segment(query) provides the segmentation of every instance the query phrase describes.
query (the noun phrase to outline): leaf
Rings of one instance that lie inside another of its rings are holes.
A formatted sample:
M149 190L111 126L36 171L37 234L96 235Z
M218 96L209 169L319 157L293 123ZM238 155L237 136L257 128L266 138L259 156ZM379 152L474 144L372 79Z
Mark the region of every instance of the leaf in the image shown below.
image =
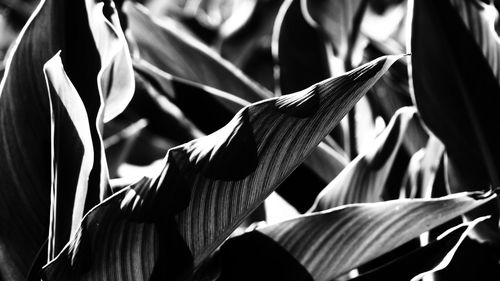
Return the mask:
M230 61L250 77L270 90L274 90L273 65L274 63L271 50L271 42L274 22L283 1L239 1L243 2L227 21L223 23L220 29L220 38L218 43L216 44L221 56Z
M110 174L110 178L116 178L118 168L125 162L126 162L134 145L139 137L143 133L149 122L145 119L140 119L130 124L129 123L123 124L119 127L119 131L115 132L111 135L103 140L104 148L105 146L108 168Z
M152 85L159 94L176 105L186 116L191 121L206 134L211 133L219 129L229 122L236 112L250 103L231 94L194 82L173 76L155 67L146 61L142 60L135 60L134 65L136 72Z
M456 252L471 229L486 218L483 217L471 222L464 223L450 229L444 233L436 240L421 248L415 250L378 268L352 279L352 281L375 280L382 280L391 278L399 280L419 280L424 276L443 269L449 264Z
M135 61L136 70L142 73L159 88L159 92L163 94L178 106L193 123L205 133L210 134L231 120L232 116L249 103L230 94L172 76L158 69L144 61ZM305 212L309 209L317 195L349 162L341 155L322 142L296 171L281 184L277 191L282 196L301 212ZM302 186L308 185L307 192ZM157 130L157 134L163 134L161 130Z
M367 96L370 103L371 107L375 114L380 116L387 122L391 119L394 113L401 107L414 105L413 104L408 83L408 64L403 60L397 62L379 82L375 85ZM375 58L384 55L390 55L379 48L384 47L372 42L366 47L365 52L368 59Z
M57 258L45 267L46 280L74 279L79 276L96 280L98 276L134 276L134 280L148 280L151 274L161 278L184 275L191 265L196 268L229 236L248 214L258 207L267 196L294 170L361 97L399 56L381 58L339 77L326 80L295 94L270 99L245 107L225 127L210 135L171 149L167 155L164 170L154 178L147 178L117 193L92 210L85 218L78 233ZM121 264L141 264L140 268L132 273L123 271ZM158 238L160 245L159 253L152 249ZM169 260L178 261L171 267L167 267ZM133 235L147 235L142 238ZM114 253L113 258L105 258Z
M0 275L7 280L24 280L27 274L32 261L47 237L50 211L51 165L50 115L48 98L42 65L60 50L67 74L80 94L84 93L81 98L87 110L89 120L96 120L97 112L101 104L96 83L96 79L99 68L99 57L89 29L84 1L70 1L49 0L42 1L21 34L7 62L6 69L0 87L0 156L0 218ZM99 138L95 122L91 125L95 159L100 159ZM86 208L99 202L99 190L96 188L87 193ZM89 185L100 184L100 164L95 164L90 176Z
M500 185L500 150L497 144L500 140L500 125L495 120L496 107L500 104L500 89L498 81L475 39L449 1L414 1L410 6L413 12L412 27L412 36L409 42L413 54L411 60L411 73L416 103L424 121L436 136L444 143L449 161L447 173L449 187L452 192L467 190L477 190ZM471 216L490 214L494 217L486 224L480 225L476 230L484 235L483 239L498 243L500 235L498 229L498 206L493 202ZM488 225L489 231L483 231ZM450 16L443 17L444 13Z
M425 232L455 217L496 198L496 194L492 196L479 193L460 193L436 199L404 199L374 203L370 203L347 205L321 212L306 215L273 225L263 227L258 230L278 243L301 263L309 272L315 280L331 280L399 246Z
M435 136L431 134L425 147L420 150L413 155L408 166L408 170L402 185L406 185L405 198L431 198L433 194L438 191L432 189L443 158L444 152L444 145Z
M295 92L307 86L318 82L331 76L325 44L318 31L308 24L302 13L300 1L286 0L282 4L274 25L272 49L274 59L277 65L275 67L275 94L278 95Z
M326 35L333 47L334 54L343 61L352 60L348 57L354 46L355 41L352 37L357 35L356 21L356 17L360 17L359 13L363 13L366 7L367 1L359 0L310 0L300 0L303 12L307 21L311 26L319 29Z
M418 119L416 109L406 107L397 111L395 115L387 127L377 138L371 147L364 153L358 156L319 194L317 199L311 210L316 211L326 210L335 207L347 204L358 203L376 202L394 198L388 198L389 190L394 187L388 186L388 179L392 170L399 167L393 167L398 152L402 147L403 141L407 136L410 127L420 127L420 131L422 129Z
M47 80L47 85L49 94L51 123L51 208L48 244L48 256L51 260L64 246L72 233L77 230L85 208L85 200L74 200L78 198L86 198L90 174L94 163L94 151L92 141L90 125L85 107L75 88L65 73L59 52L45 64L43 69Z
M490 281L497 280L500 275L500 267L498 263L498 248L493 247L489 244L480 243L470 238L466 238L447 267L440 271L435 273L434 280L438 281L449 280L477 280Z
M174 24L168 24L168 18L161 22L149 14L143 6L126 2L123 8L128 18L129 29L133 37L133 41L137 44L139 53L142 58L160 69L170 74L187 80L205 85L230 93L250 102L254 102L273 96L267 90L248 79L242 72L230 63L223 59L207 46L176 28Z
M465 178L464 186L477 189L487 187L490 183L497 187L500 183L499 170L500 152L497 145L500 134L500 125L494 121L496 117L494 113L500 102L500 90L498 82L473 37L448 1L414 1L413 12L411 46L411 69L416 103L424 121L446 146L447 153L459 171ZM443 18L443 13L450 14Z
M134 93L134 76L130 54L125 37L121 28L117 12L112 1L108 2L108 6L103 2L96 0L86 0L86 6L88 13L90 27L98 51L100 55L101 68L98 74L98 88L101 95L105 101L105 109L102 117L98 115L98 118L103 118L104 122L108 122L122 112L128 104L132 98Z
M500 83L500 39L495 29L495 23L499 16L498 10L497 10L492 2L488 3L476 0L468 1L449 0L455 11L462 20L468 30L481 50L498 82Z

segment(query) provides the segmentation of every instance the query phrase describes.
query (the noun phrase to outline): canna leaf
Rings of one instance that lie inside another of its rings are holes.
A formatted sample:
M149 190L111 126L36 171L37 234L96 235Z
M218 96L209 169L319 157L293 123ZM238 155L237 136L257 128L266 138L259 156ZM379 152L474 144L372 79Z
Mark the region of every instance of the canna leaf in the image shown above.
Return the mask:
M300 1L286 0L282 4L274 25L272 49L274 59L276 63L275 70L275 94L289 93L297 91L307 86L318 82L331 76L327 52L324 41L321 37L320 33L308 24L302 12Z
M273 26L280 7L283 1L248 1L241 4L228 20L224 22L220 28L220 37L217 47L222 57L230 61L250 77L270 90L274 90L273 65L274 63L271 49Z
M449 1L426 1L410 2L410 11L412 11L412 35L408 43L412 53L411 72L415 101L424 121L432 131L444 143L449 160L446 166L449 187L452 192L467 190L476 190L500 185L500 150L497 145L500 134L500 125L495 120L496 106L500 104L500 86L482 50L486 46L480 46L473 35L481 29L469 30L462 19ZM493 215L493 219L475 229L485 239L496 242L500 241L498 229L498 201L490 204L482 209L474 210L480 214L471 214L471 216L482 216L486 213ZM469 21L481 19L473 15L476 8L471 7ZM467 1L466 7L470 5L479 5L477 1ZM482 37L492 33L481 32ZM482 26L476 22L473 26ZM449 16L443 17L444 12ZM481 43L492 42L486 40ZM489 230L484 230L489 226Z
M303 216L273 225L263 227L257 230L273 239L293 256L305 267L315 280L331 280L407 242L421 234L455 217L496 198L496 195L480 193L461 193L435 199L404 199L374 203L353 204Z
M462 20L468 30L481 50L498 82L500 83L500 39L495 29L495 23L499 16L498 9L494 6L493 2L488 2L475 0L469 1L449 0L455 11Z
M85 107L75 88L64 71L59 52L45 64L43 69L46 77L50 104L51 130L51 204L50 223L48 243L48 258L53 259L70 238L70 231L76 230L83 215L85 200L74 200L78 197L85 198L88 188L90 173L94 163L94 150L92 142L90 125Z
M349 56L352 51L355 41L352 37L357 35L359 28L359 22L356 28L356 18L362 16L366 7L367 1L359 0L319 0L300 0L305 17L310 25L322 31L329 40L333 47L334 55L341 59L343 62L352 60Z
M129 29L133 37L133 41L137 44L139 53L142 58L160 69L172 75L194 82L209 86L235 95L250 102L254 102L273 96L267 90L249 79L238 69L230 63L223 59L207 46L177 28L166 19L162 22L150 15L143 6L126 2L123 7L128 19Z
M414 281L419 280L424 276L446 268L454 256L458 248L466 238L471 229L488 217L482 217L470 222L466 222L450 229L440 235L438 239L421 248L415 250L378 268L352 279L352 281L375 280L381 280L393 278L400 280L410 280Z
M413 1L412 35L410 45L412 54L411 61L411 68L415 99L423 119L429 127L444 143L448 154L460 174L464 175L466 181L462 184L471 188L482 188L492 184L496 186L500 184L499 170L500 152L496 144L500 135L500 126L495 120L495 108L500 102L500 86L474 37L467 29L462 20L448 1ZM450 15L442 18L443 12ZM471 5L475 1L465 1Z
M388 179L392 170L399 167L394 167L396 156L398 152L402 147L403 143L411 127L417 127L423 133L423 129L420 124L417 115L416 108L405 107L397 111L395 115L387 127L377 138L372 147L365 153L359 155L319 194L312 208L313 211L320 211L347 204L358 203L376 202L394 198L387 198L390 189L395 187L388 186Z
M118 192L88 213L73 241L67 245L58 257L45 267L46 280L81 279L102 280L106 276L118 281L121 275L136 280L148 280L152 274L155 278L182 277L192 267L196 268L230 235L246 216L258 207L262 202L308 155L361 97L400 56L381 58L336 78L331 78L292 95L270 99L245 107L223 128L210 135L171 149L166 157L166 163L161 173L154 178L146 178ZM139 269L133 272L127 271L131 266L121 266L129 264L140 264ZM175 261L170 268L168 261Z
M145 61L137 60L135 64L136 70L158 87L158 91L163 94L180 108L191 121L205 133L210 134L231 120L232 116L249 103L232 95L213 88L201 85L172 76L156 68ZM343 156L322 142L296 171L283 182L276 191L302 213L309 209L317 195L348 163ZM158 134L162 134L163 127L159 127ZM306 192L302 186L309 186Z
M88 118L91 122L91 134L94 151L94 159L101 159L100 140L96 125L97 113L101 104L96 79L100 66L100 60L88 24L85 1L73 1L47 0L41 2L22 32L7 61L6 68L0 87L0 156L0 222L0 255L2 259L0 266L0 275L7 280L24 280L34 257L46 239L49 231L49 225L51 182L51 163L50 110L43 70L43 65L60 50L69 77L76 87L87 110ZM89 186L98 186L87 191L87 196L84 200L85 212L100 201L101 191L105 194L106 190L100 190L101 176L101 164L96 160L89 177ZM73 210L68 209L65 216L72 216Z

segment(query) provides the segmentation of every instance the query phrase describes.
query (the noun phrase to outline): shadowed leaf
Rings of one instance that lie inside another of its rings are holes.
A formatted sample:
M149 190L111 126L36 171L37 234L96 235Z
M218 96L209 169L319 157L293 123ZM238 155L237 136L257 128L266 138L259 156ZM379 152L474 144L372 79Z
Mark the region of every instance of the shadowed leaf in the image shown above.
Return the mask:
M144 61L135 61L136 70L142 73L155 85L182 110L191 121L205 133L212 133L231 120L232 116L249 103L230 94L172 76L158 69ZM321 143L297 170L295 170L281 185L276 191L302 213L309 209L317 195L324 187L329 182L348 164L345 158L327 145ZM306 114L309 107L318 105L313 101L299 110L290 110L291 114L299 118L301 114ZM302 187L308 186L307 191Z
M455 217L496 198L496 195L480 193L460 193L436 199L404 199L374 203L370 203L347 205L317 213L309 214L273 225L263 227L257 230L268 236L278 243L301 263L309 272L315 280L331 280L407 242L423 233Z
M217 45L222 57L230 61L244 72L250 77L270 90L274 90L273 65L274 64L271 49L271 42L274 22L282 2L282 0L276 1L248 1L247 5L242 5L221 27L220 31L221 37ZM246 18L243 14L247 14L250 13ZM252 5L252 9L248 8Z
M356 17L362 16L358 13L364 13L367 1L361 0L300 0L303 12L310 25L322 31L329 40L333 47L334 54L344 62L350 60L349 55L355 43L353 36L357 36L356 24Z
M0 156L0 219L0 275L7 280L24 280L33 258L47 237L50 211L51 166L50 111L43 70L43 64L61 50L67 73L79 93L83 93L81 98L87 109L88 119L93 121L91 132L94 147L95 159L101 159L99 135L95 122L101 104L96 80L100 65L99 58L88 23L84 1L70 1L48 0L41 2L28 24L22 32L21 37L7 61L7 67L1 84L0 109ZM91 171L89 185L98 186L101 181L101 173L100 163L96 163ZM99 187L87 192L86 211L100 200ZM71 216L72 211L68 210L67 215Z
M321 37L319 32L308 24L302 13L300 1L286 0L282 4L274 25L272 50L275 62L275 94L279 95L294 92L314 83L318 82L331 76L325 44Z
M474 33L479 32L485 37L492 34L476 28L471 33L449 1L413 1L410 6L412 13L412 35L409 44L411 48L411 73L416 103L424 121L433 132L445 145L450 164L447 172L451 191L477 190L500 185L500 150L498 144L500 140L500 125L496 120L496 109L500 102L500 88L496 77L482 51L486 46L477 44ZM498 240L498 208L492 203L488 212L494 216L487 224L479 225L477 231L489 225L493 231L497 232L497 238L492 238ZM474 15L482 5L477 1L464 1L464 5L468 6L469 21L474 22L481 19ZM497 39L480 41L484 44ZM476 22L473 26L482 26ZM444 12L449 16L443 17Z
M97 276L130 276L135 273L134 280L148 280L151 275L165 277L168 272L176 276L182 276L192 266L196 268L229 236L248 214L255 210L270 193L293 171L390 66L399 56L381 58L336 78L328 79L297 93L256 103L244 108L223 128L210 135L172 149L168 153L165 166L161 173L153 178L146 178L131 186L123 189L92 210L83 221L79 232L55 260L45 267L46 280L84 279L101 280ZM318 107L310 110L308 117L298 118L288 115L291 111L298 110L311 99L319 99ZM166 266L165 260L177 258L177 253L186 259L171 268ZM150 233L142 239L130 239L125 243L120 243L122 238L145 232ZM140 263L142 271L126 272L127 268L120 265ZM159 231L167 233L159 238L160 248L159 252L151 250L158 239L153 235ZM106 258L105 255L116 254L119 258ZM169 247L181 247L173 249L174 255L169 251ZM170 235L177 239L162 239Z
M142 58L160 69L172 75L194 82L209 86L233 94L250 102L254 102L273 96L269 91L249 79L238 69L230 63L222 58L207 46L180 30L176 29L174 24L163 22L149 15L145 8L139 5L128 2L124 4L124 10L128 17L129 29L133 36L133 41L137 44L139 53Z
M396 155L403 145L403 141L407 136L410 127L418 127L423 132L417 116L417 111L413 108L405 107L397 112L385 130L376 139L372 147L357 157L325 188L318 196L312 210L315 211L325 210L342 205L356 203L376 202L394 198L388 198L389 189L394 189L394 187L388 186L388 179L392 170L400 167L394 167Z
M415 281L420 280L423 276L443 269L449 264L458 248L466 237L470 230L486 218L482 217L472 222L467 222L450 229L441 235L438 239L423 247L415 250L380 267L350 280L355 281L378 280L394 279L401 280L410 280Z

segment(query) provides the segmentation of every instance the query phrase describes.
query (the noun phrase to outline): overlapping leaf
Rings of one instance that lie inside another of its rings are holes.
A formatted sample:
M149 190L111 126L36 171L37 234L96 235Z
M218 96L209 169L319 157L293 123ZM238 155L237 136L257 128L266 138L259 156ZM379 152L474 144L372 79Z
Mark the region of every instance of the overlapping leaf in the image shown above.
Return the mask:
M266 89L248 79L242 72L230 63L223 59L207 46L194 38L175 28L175 24L169 24L168 19L163 22L150 16L144 7L127 2L123 7L128 18L129 28L133 36L132 40L137 44L139 53L142 58L167 73L230 93L251 102L255 102L273 96Z
M273 61L271 49L271 40L274 22L280 6L283 1L248 1L236 10L232 15L221 27L220 31L221 37L218 46L222 57L226 58L238 67L250 77L270 90L274 90L273 65ZM250 10L249 6L253 7Z
M424 121L433 132L444 144L450 161L447 169L448 181L452 192L463 190L477 190L500 185L500 150L497 144L500 140L500 124L495 121L497 107L500 103L500 85L482 51L483 46L479 45L459 15L449 1L426 1L414 1L409 10L413 12L412 25L412 36L409 44L412 52L411 63L412 79L416 103ZM494 216L489 222L491 230L482 234L490 236L489 240L498 240L498 207L491 204L485 212ZM469 21L481 19L472 15L475 8L471 7ZM477 1L467 1L469 5L479 5ZM477 29L483 36L489 34ZM483 229L486 224L482 224L477 230ZM497 232L493 237L489 234ZM443 17L443 12L449 16Z
M305 158L399 56L384 57L337 78L331 78L295 94L266 100L244 108L223 128L210 135L170 150L166 158L166 164L160 175L153 179L147 178L117 193L95 208L86 216L76 237L45 270L46 280L82 279L101 280L106 276L113 279L136 274L133 280L147 280L151 275L160 276L166 272L179 276L191 266L197 267L223 242L248 214L256 208ZM131 266L122 267L123 264L141 264L141 270L130 272ZM178 260L178 263L169 268L164 260ZM120 258L105 258L116 253ZM156 239L155 233L165 233ZM159 251L155 251L155 244L159 243ZM134 235L147 235L142 239ZM160 266L154 267L157 259Z
M92 141L90 125L85 107L76 90L64 71L59 53L46 63L44 67L49 93L51 124L51 209L48 245L48 258L53 259L69 240L71 227L74 221L78 223L83 216L81 213L84 209L85 200L78 201L76 196L85 199L90 175L94 162L94 150Z
M42 65L59 50L63 51L62 58L66 63L67 71L78 90L83 93L82 100L87 107L94 110L88 111L90 120L95 119L100 100L96 85L96 79L99 68L99 58L89 29L84 1L42 1L28 25L23 31L19 41L7 63L7 67L1 84L0 109L0 156L0 203L0 239L2 260L0 270L2 277L9 280L23 280L35 255L47 237L49 223L50 189L50 115L48 99ZM89 194L87 203L99 202L99 190L94 190L93 195ZM100 170L96 169L91 172L91 182L100 182ZM94 128L92 135L94 142L94 150L99 147L97 132ZM96 158L101 158L98 150Z
M303 15L300 1L287 0L283 2L274 24L272 51L276 63L275 70L275 94L279 95L294 92L314 83L316 83L331 76L327 52L324 41L321 37L321 33L309 25Z
M360 18L363 14L366 7L367 1L359 0L300 0L303 8L303 12L310 25L321 30L328 38L334 49L334 54L344 62L351 59L349 56L354 48L355 38L359 30Z
M366 262L391 250L416 237L426 231L491 200L496 199L496 195L485 195L481 193L462 193L436 199L405 199L373 203L356 204L344 206L317 213L302 216L294 219L258 229L262 233L271 238L279 244L300 262L316 280L332 280Z
M342 205L356 203L376 202L394 198L388 198L389 189L394 187L387 186L388 177L394 168L404 169L404 167L394 167L396 155L401 148L404 140L407 136L410 127L417 127L423 133L417 114L416 109L407 107L399 110L395 115L388 126L384 131L376 140L373 146L365 153L358 156L320 193L312 209L316 211L325 210ZM396 186L396 190L399 191L399 186Z
M190 120L206 134L212 133L230 121L231 117L249 103L232 95L210 87L204 86L172 76L139 59L135 64L136 70L140 72L159 88L159 92L164 94L181 109ZM298 167L282 184L276 191L302 213L309 209L317 195L324 187L329 182L348 164L342 155L322 142L305 161L305 163ZM307 191L302 187L308 185Z
M464 223L453 228L440 235L437 240L421 248L415 250L391 262L351 280L354 281L391 279L416 281L421 279L425 275L441 270L447 266L466 237L472 228L485 219L483 216L474 221Z
M413 10L411 47L412 57L411 65L416 102L425 122L443 142L450 157L460 173L466 177L464 185L470 188L483 188L491 184L496 185L500 184L499 170L500 152L497 145L500 131L500 125L495 120L495 111L500 102L500 87L495 76L476 41L454 9L448 1L414 1ZM443 12L450 15L443 18Z
M495 29L495 23L499 16L498 10L497 10L492 2L488 3L476 0L471 1L449 0L456 12L460 17L481 50L495 76L500 84L500 39Z

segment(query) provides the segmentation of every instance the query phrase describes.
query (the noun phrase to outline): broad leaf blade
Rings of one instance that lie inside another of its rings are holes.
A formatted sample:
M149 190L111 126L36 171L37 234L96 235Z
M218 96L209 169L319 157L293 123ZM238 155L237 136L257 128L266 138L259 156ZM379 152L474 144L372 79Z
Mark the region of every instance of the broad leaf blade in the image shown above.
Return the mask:
M492 184L496 186L500 184L499 168L500 150L496 144L500 141L500 126L495 117L496 108L500 103L500 88L498 82L475 40L451 5L448 1L414 1L413 8L411 47L411 70L416 102L423 119L429 127L445 144L448 155L456 166L460 174L464 175L466 181L462 184L471 188L482 188ZM443 13L450 16L443 17Z
M405 199L373 203L356 204L343 206L318 213L310 214L287 221L258 229L262 233L270 237L293 255L311 274L315 280L331 280L395 248L429 230L455 217L496 198L496 195L488 195L484 198L482 193L462 193L436 199Z
M389 176L392 170L399 167L394 167L396 155L402 146L410 127L418 127L423 134L423 129L420 125L416 110L413 108L406 107L399 110L395 115L385 130L376 139L373 146L364 153L355 158L319 195L312 210L317 211L325 210L342 205L356 203L378 202L386 199L389 187L387 184Z
M423 247L415 250L378 268L352 279L352 281L375 280L382 280L391 278L401 280L419 280L425 275L441 270L447 266L454 255L456 251L472 228L485 219L483 217L471 222L467 222L457 226L442 234L438 239Z
M0 86L0 131L2 136L0 140L0 200L0 238L2 262L0 264L0 272L7 280L23 280L35 255L47 237L50 211L50 113L42 65L60 50L69 76L80 93L85 93L80 97L87 108L90 120L95 120L100 104L100 100L95 79L99 70L99 58L89 29L84 1L68 1L48 0L41 2L28 24L23 30L11 56L7 61L7 67ZM99 202L99 189L89 193L87 204L92 205ZM100 183L100 169L92 169L90 182ZM99 146L97 128L93 128L92 135L95 152ZM100 154L96 151L96 158L100 159Z
M126 273L121 270L120 264L144 261L145 274L152 271L156 258L155 253L140 250L133 255L122 255L122 259L108 259L105 267L91 262L107 260L102 256L112 252L125 252L140 245L149 248L155 243L153 238L127 240L129 245L119 244L114 237L117 232L138 233L136 227L153 222L161 229L178 238L174 241L160 240L167 247L175 247L187 261L169 270L180 274L191 266L198 267L234 230L304 159L362 96L380 77L394 61L401 57L393 56L382 58L337 78L331 78L295 94L266 100L244 108L225 127L210 135L170 150L167 156L165 167L159 175L152 179L146 178L114 195L87 215L77 236L52 263L44 268L49 280L59 280L70 277L75 270L86 272L90 275L105 275L110 271ZM158 254L161 261L175 258L164 248ZM146 274L134 280L146 280L150 276ZM100 247L99 240L104 241L106 247ZM164 263L159 262L160 272ZM172 224L174 214L176 223Z
M173 24L162 23L157 19L152 18L147 12L144 7L128 2L123 6L128 18L129 28L133 36L133 40L137 43L140 55L144 59L167 73L230 93L251 102L255 102L265 98L271 97L271 93L264 88L251 81L238 69L230 63L223 59L207 46L179 30L175 29Z
M300 1L286 0L282 4L274 25L272 49L274 59L276 63L275 68L275 94L279 95L294 92L314 83L316 83L331 76L327 52L324 41L321 37L321 33L308 24L302 13Z

